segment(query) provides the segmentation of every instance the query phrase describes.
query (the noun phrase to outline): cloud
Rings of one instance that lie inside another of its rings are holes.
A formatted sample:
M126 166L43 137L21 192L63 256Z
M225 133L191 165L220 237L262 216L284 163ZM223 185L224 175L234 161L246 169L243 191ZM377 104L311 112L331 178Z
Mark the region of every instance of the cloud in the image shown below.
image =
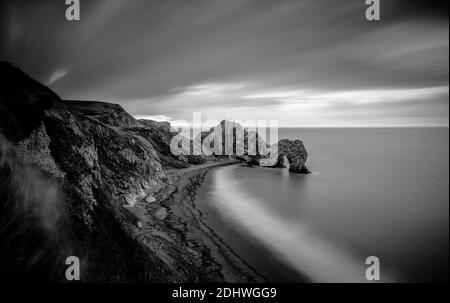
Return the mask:
M57 69L59 70L55 70L50 76L49 79L46 83L47 87L48 86L53 84L65 76L68 72L68 70L66 69Z
M301 99L302 114L297 113L298 125L315 118L317 124L328 123L326 115L306 114L311 110L322 110L332 96L349 113L342 122L360 124L360 105L357 100L372 100L389 110L389 94L411 89L428 89L448 86L449 68L448 12L446 18L442 17L442 3L421 5L407 1L382 1L382 20L374 24L364 19L365 4L361 1L325 0L321 1L273 0L203 1L119 1L97 0L83 3L82 19L74 25L61 17L61 6L49 1L32 2L17 0L11 1L0 10L0 19L10 35L3 40L9 41L5 47L0 47L0 57L11 61L42 82L47 83L62 97L67 99L112 101L118 103L135 115L166 115L176 119L189 119L192 112L198 110L219 116L258 112L259 116L277 115L278 108L285 108L289 102ZM289 125L296 121L284 112L284 116L277 117ZM442 114L434 110L436 122L442 123ZM62 74L60 66L70 67L70 73ZM349 104L338 100L350 98ZM420 122L415 115L412 120ZM20 34L11 35L20 29ZM419 94L411 94L412 99Z
M290 87L271 87L254 83L250 85L223 83L199 84L190 87L173 89L168 95L160 96L158 100L146 99L127 104L129 112L154 111L156 104L159 112L173 111L175 119L191 121L193 112L200 112L205 120L213 119L218 121L222 119L239 120L278 120L281 127L306 126L412 126L416 125L429 126L448 126L448 103L449 89L448 85L444 86L416 88L378 88L334 91L336 90L319 90Z

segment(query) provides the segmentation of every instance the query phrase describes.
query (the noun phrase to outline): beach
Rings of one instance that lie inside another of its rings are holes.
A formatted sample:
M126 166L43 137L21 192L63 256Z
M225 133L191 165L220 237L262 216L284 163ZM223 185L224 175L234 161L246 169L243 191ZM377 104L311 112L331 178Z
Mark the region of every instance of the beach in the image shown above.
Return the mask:
M167 171L171 184L151 191L148 199L143 199L129 211L137 214L141 234L152 251L166 253L160 257L168 264L184 264L175 270L180 273L180 280L214 282L367 282L364 275L366 257L372 255L380 257L383 261L382 281L441 281L446 274L445 268L448 246L446 226L448 218L448 192L446 188L448 161L444 159L448 145L440 144L448 133L446 129L318 130L302 130L283 135L307 138L312 154L310 161L313 173L309 175L293 174L286 169L249 167L236 161L222 160ZM419 174L412 173L416 162L426 152L428 156ZM416 147L417 138L425 142L426 150ZM425 254L430 257L427 266L420 258ZM385 190L381 193L376 190L381 187ZM387 169L395 164L396 170ZM427 224L428 230L421 229Z
M202 220L207 226L213 230L217 236L221 238L234 253L257 273L264 278L264 281L278 283L285 282L289 283L308 282L307 278L283 263L257 239L250 234L238 225L232 224L224 218L223 214L217 209L208 193L213 185L213 173L216 171L207 171L202 179L202 184L197 191L196 195L195 204L202 214ZM242 164L234 164L234 166L245 166ZM223 168L216 168L218 170Z
M247 234L223 221L220 215L215 208L211 207L209 199L204 194L211 184L210 171L226 165L239 165L237 160L209 162L205 164L195 165L185 169L168 170L167 174L172 182L170 186L153 190L152 195L156 202L148 203L144 198L130 209L137 218L142 237L150 249L166 250L168 256L161 256L170 264L169 251L161 248L166 243L176 244L181 252L180 257L176 262L188 263L186 267L191 269L193 273L200 273L200 279L191 282L305 282L304 278L281 263L267 250ZM171 258L178 253L170 250Z

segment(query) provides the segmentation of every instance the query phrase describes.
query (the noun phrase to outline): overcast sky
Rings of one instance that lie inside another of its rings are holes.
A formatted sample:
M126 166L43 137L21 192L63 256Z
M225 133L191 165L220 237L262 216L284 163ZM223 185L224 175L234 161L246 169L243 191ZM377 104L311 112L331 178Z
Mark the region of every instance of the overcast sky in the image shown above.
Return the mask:
M415 1L389 0L381 2L381 22L365 21L365 0L216 0L81 0L81 20L74 22L65 21L65 0L43 1L14 1L0 2L0 59L9 61L56 91L64 99L95 100L119 103L134 116L172 120L191 120L193 112L199 111L205 119L247 120L252 119L278 120L281 126L449 126L449 30L447 1Z

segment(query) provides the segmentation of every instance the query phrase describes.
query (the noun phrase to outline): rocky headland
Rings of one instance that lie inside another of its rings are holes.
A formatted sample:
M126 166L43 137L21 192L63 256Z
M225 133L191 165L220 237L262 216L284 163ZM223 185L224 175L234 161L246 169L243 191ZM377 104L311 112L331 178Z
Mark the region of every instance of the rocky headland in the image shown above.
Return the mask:
M210 156L174 156L170 151L170 141L175 134L169 123L134 119L120 105L102 102L63 100L52 91L8 63L0 61L0 205L2 209L0 216L0 243L9 243L0 248L0 279L19 280L64 281L65 260L66 256L78 256L81 261L82 281L209 282L249 282L266 280L240 258L205 222L195 204L195 194L208 170L213 167L246 161L257 166L261 159L256 157ZM300 140L279 140L278 145L279 155L274 167L283 167L288 160L291 172L306 173L307 152Z

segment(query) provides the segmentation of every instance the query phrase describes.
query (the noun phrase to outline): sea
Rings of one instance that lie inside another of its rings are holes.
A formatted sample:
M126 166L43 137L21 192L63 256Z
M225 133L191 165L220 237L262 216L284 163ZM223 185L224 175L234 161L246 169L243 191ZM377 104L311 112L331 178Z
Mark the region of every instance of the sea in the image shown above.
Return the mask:
M289 173L288 169L267 168L236 165L221 167L210 171L211 185L207 190L209 206L215 209L223 220L243 237L249 237L267 250L279 261L290 269L302 274L313 282L426 282L448 281L449 251L449 128L292 128L279 130L279 138L302 139L309 155L307 166L313 172L308 175ZM374 265L379 273L379 280L373 280Z

